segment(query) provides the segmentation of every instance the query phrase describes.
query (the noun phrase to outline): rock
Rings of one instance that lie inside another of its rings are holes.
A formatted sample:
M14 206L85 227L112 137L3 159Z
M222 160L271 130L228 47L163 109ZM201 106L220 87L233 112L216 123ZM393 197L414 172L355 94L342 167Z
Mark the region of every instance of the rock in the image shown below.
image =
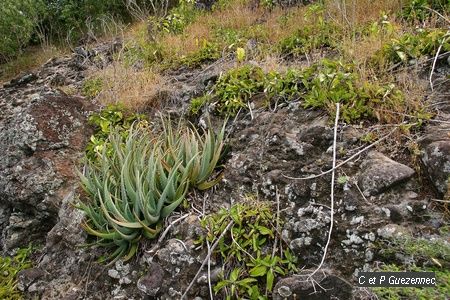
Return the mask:
M439 194L444 195L449 191L450 165L450 140L441 140L443 141L438 141L428 144L424 149L422 155L422 161L426 167L427 173L431 181L439 193Z
M403 181L408 179L413 176L415 172L412 168L394 161L380 153L372 150L367 156L366 160L361 165L362 172L359 176L358 184L366 197L376 195Z
M151 296L156 296L161 288L162 284L163 284L165 272L160 265L156 263L151 263L146 275L140 278L137 283L137 288L141 291L146 295Z
M316 273L313 278L320 286L320 287L312 285L312 280L308 280L308 275L314 271L312 270L302 270L299 275L282 279L278 281L273 290L273 300L300 299L312 300L339 299L352 299L352 285L343 279L333 274L337 274L337 272L325 269Z
M26 85L34 81L38 78L35 73L30 73L28 74L27 74L11 80L10 83L4 85L5 88L17 87Z
M385 239L390 239L397 238L405 236L409 236L410 234L406 228L402 226L395 224L388 224L378 229L377 232L378 236L379 236Z
M4 248L9 249L43 238L46 234L56 223L61 203L73 183L77 182L77 177L74 172L76 162L83 152L89 131L86 119L86 110L88 106L82 99L64 96L45 89L41 90L27 89L22 90L15 88L13 94L9 93L7 97L1 96L9 91L0 89L0 98L8 105L3 109L0 121L0 151L1 155L0 160L0 206L6 208L9 215L8 225L3 229L3 236L2 243ZM22 104L12 108L9 97L19 98L23 100Z

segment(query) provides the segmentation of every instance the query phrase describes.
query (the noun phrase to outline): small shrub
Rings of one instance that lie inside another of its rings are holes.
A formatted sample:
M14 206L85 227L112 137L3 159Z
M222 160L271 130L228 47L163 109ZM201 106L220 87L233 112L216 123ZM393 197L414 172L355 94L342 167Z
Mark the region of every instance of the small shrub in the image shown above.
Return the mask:
M223 272L222 278L214 287L215 294L220 292L228 299L269 299L277 277L286 275L297 270L296 266L297 260L287 247L283 254L272 252L273 247L278 247L277 241L282 241L276 238L277 232L277 217L272 211L269 205L259 202L251 202L232 206L229 210L222 209L217 213L203 219L201 223L207 231L206 237L199 239L202 244L206 244L206 238L211 244L224 231L230 221L234 223L219 242L218 248L212 253L222 260Z
M213 88L211 96L201 99L214 103L218 112L227 115L234 115L241 109L245 109L252 97L259 93L263 95L268 103L281 101L302 100L304 107L321 108L327 110L332 116L335 111L335 103L341 103L342 120L351 123L361 120L377 118L382 121L387 121L387 115L379 114L378 110L395 110L404 105L404 97L402 92L393 85L381 85L377 83L359 81L352 65L346 65L340 62L325 59L321 62L303 70L290 69L283 73L272 71L266 74L258 67L248 65L231 70L221 77ZM199 103L194 103L195 108Z
M266 76L264 84L264 91L269 101L289 101L295 98L300 96L305 90L304 80L306 79L304 73L299 70L295 69L289 69L283 74L273 71L269 72Z
M394 109L403 104L403 93L392 85L388 85L384 86L369 82L359 83L357 75L353 70L353 66L343 64L337 61L323 60L322 62L313 66L305 71L307 80L305 82L307 92L304 97L304 107L322 108L326 109L330 114L334 114L335 108L335 103L341 103L341 115L343 120L349 123L357 121L364 118L372 118L377 117L382 120L382 116L376 113L377 108Z
M17 276L20 271L33 267L29 258L33 250L32 246L28 247L19 249L13 257L6 257L0 256L0 299L6 299L11 300L22 299L21 293L17 287Z
M210 96L208 95L204 95L204 96L193 98L190 103L190 105L189 112L193 115L197 115L200 111L204 105L210 101Z
M191 53L186 56L181 58L175 65L182 65L186 66L190 68L195 68L201 66L202 64L214 61L221 57L221 52L218 44L213 42L209 42L206 40L201 41L201 47L198 51Z
M408 21L418 21L422 22L429 18L434 13L429 9L432 9L442 13L448 12L450 9L450 1L446 0L411 0L403 9L401 15L402 18Z
M131 127L127 132L125 140L120 130L113 130L108 138L112 151L108 156L105 147L98 161L87 160L84 170L80 175L82 186L89 197L89 201L81 202L76 206L85 212L86 218L81 225L87 233L97 238L93 245L112 247L116 250L106 258L113 262L123 256L126 261L136 253L139 241L143 238L153 239L161 230L162 220L172 212L183 200L190 187L206 189L217 183L221 177L208 181L219 160L223 145L224 129L217 135L209 131L202 136L194 129L179 127L173 131L169 120L164 120L164 131L158 136L152 135L148 129Z
M313 50L325 47L332 48L336 45L334 41L337 37L338 32L337 28L330 23L321 22L317 25L307 25L299 29L292 35L280 41L278 46L281 54L291 56L297 56L309 53Z
M170 11L165 17L159 18L154 16L150 17L149 21L155 28L154 30L157 32L161 32L172 33L177 34L182 33L186 26L193 22L198 14L198 10L196 10L193 1L180 1L181 3Z

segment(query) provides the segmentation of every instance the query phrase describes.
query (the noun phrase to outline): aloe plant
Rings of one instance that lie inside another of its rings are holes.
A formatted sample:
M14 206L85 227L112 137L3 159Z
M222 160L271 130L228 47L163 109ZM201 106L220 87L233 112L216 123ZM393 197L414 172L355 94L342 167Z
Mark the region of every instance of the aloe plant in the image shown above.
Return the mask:
M111 246L117 248L108 258L113 262L122 256L126 261L136 253L138 244L142 237L153 239L160 232L162 220L180 205L191 186L201 189L209 188L219 181L220 177L208 182L208 180L218 163L223 146L224 126L217 135L210 131L201 135L194 129L180 126L173 130L168 119L163 119L164 132L157 139L145 128L131 128L125 142L120 131L113 131L109 137L113 152L106 154L105 149L100 161L87 160L84 171L79 173L82 185L91 200L79 203L77 207L85 212L86 218L81 225L87 233L98 238L94 245Z

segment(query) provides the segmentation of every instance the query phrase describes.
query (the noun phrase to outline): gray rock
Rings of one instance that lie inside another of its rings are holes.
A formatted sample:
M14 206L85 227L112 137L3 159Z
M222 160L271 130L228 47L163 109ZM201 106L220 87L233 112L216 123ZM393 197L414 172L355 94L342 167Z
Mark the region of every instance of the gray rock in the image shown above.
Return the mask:
M164 280L164 271L160 265L156 263L152 263L149 267L147 274L138 280L137 284L137 288L141 291L146 295L151 296L156 296L161 288Z
M4 249L10 249L42 239L56 223L58 219L58 211L64 198L73 185L78 182L74 169L78 159L82 155L89 132L86 120L87 109L90 105L79 98L65 96L44 86L38 88L25 86L21 88L0 89L0 102L6 104L0 117L0 154L0 205L9 217L8 222L0 221L0 228L3 238L1 244ZM13 99L20 99L21 103L17 106L13 106Z
M377 232L378 236L379 236L385 239L389 239L401 237L405 236L409 236L410 234L406 228L402 226L395 224L388 224L378 229Z
M426 168L429 177L431 181L434 185L437 190L441 195L445 195L449 190L450 180L449 182L450 174L450 140L445 140L441 141L437 141L430 144L425 147L422 154L422 161Z
M393 186L413 176L415 172L412 168L394 161L379 152L373 151L367 155L366 160L361 165L362 172L359 176L358 184L366 197L379 194Z
M343 279L331 274L336 274L337 272L325 269L315 274L312 278L323 288L313 287L312 280L308 280L308 276L314 270L304 270L298 275L281 279L275 286L273 292L273 300L298 299L314 300L323 299L351 299L352 291L352 285Z

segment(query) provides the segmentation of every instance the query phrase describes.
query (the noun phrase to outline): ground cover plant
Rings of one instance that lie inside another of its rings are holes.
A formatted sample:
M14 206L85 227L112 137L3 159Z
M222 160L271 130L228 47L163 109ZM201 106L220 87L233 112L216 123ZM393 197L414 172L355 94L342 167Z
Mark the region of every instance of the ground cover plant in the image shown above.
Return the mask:
M216 213L206 217L202 221L202 225L207 231L206 237L198 241L206 246L206 241L212 244L231 223L229 229L220 241L217 250L213 251L216 257L222 260L222 278L214 285L214 292L223 296L227 299L240 299L245 298L258 300L263 299L269 299L277 277L286 275L297 270L297 259L291 252L288 247L281 247L279 243L282 243L279 231L281 224L278 216L267 203L251 200L247 203L233 205L229 210L223 209Z
M321 108L327 110L330 114L334 114L335 103L339 102L342 106L342 117L344 121L350 123L365 119L373 119L381 115L376 113L379 108L392 110L404 104L402 92L392 84L381 84L377 82L360 82L359 78L352 65L326 59L304 70L288 69L284 74L273 71L266 74L259 67L247 65L233 69L220 77L212 89L212 93L208 93L204 96L192 100L191 112L198 112L201 106L211 102L219 113L227 115L234 115L241 109L247 110L252 97L258 94L264 95L268 103L282 101L300 100L304 107Z
M14 255L10 257L6 256L0 256L0 299L11 300L22 299L22 294L19 290L17 286L18 281L17 276L20 271L30 268L32 265L30 257L33 251L33 246L28 246L30 247L18 249Z

